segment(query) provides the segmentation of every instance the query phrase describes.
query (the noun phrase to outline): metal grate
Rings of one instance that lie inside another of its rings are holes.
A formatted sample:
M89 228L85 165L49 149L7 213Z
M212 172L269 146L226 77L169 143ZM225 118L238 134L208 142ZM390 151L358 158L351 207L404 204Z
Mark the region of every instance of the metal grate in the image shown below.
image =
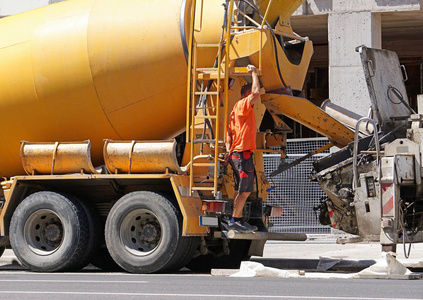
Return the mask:
M316 234L330 234L331 230L330 226L324 226L319 223L313 208L319 204L320 199L326 195L321 189L317 182L310 182L308 179L311 174L313 161L321 158L329 154L329 150L327 153L321 153L308 159L296 166L272 178L268 175L279 166L280 160L280 155L270 154L264 154L264 161L267 178L270 178L271 184L274 188L269 194L268 199L266 203L283 207L282 217L270 217L269 221L274 225L269 230L272 232L286 232ZM293 139L287 141L287 150L288 156L285 162L291 162L316 149L328 143L328 138L313 138L309 139Z
M317 149L325 145L329 142L327 138L302 138L300 139L291 139L287 140L287 150L288 156L291 155L304 155ZM330 153L330 152L329 148L320 154L326 155Z

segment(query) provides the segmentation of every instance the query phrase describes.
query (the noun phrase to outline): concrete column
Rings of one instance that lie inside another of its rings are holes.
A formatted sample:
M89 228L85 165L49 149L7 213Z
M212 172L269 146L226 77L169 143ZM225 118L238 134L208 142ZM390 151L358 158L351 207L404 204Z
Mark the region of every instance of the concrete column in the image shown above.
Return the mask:
M368 10L357 11L347 11L343 5L344 10L335 11L331 12L328 17L329 62L329 97L332 102L356 113L363 116L367 115L368 110L370 106L370 100L364 77L363 71L359 54L355 50L356 47L363 44L368 47L377 48L381 48L381 18L379 14L372 13Z

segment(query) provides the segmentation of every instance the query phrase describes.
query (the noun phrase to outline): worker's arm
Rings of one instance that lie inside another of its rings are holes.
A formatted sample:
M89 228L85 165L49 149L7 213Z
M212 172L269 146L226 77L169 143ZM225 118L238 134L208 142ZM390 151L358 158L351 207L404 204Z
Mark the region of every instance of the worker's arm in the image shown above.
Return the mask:
M260 84L258 79L257 70L255 66L253 65L249 65L247 66L247 70L252 76L252 80L251 93L249 97L249 99L251 106L252 106L258 102L260 98Z
M231 128L228 128L226 138L225 144L226 146L226 151L227 151L224 158L224 165L227 165L229 160L229 156L230 154L229 152L231 148L232 144L232 133L230 129Z

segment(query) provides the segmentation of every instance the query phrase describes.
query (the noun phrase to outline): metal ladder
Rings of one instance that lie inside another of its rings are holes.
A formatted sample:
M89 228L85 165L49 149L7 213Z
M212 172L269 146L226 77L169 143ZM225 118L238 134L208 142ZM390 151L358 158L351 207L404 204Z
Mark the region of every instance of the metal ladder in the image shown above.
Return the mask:
M200 30L194 29L196 0L192 0L192 5L189 44L187 103L186 142L190 145L190 163L189 168L190 184L189 188L191 196L196 191L211 191L214 197L218 198L218 184L220 169L219 155L224 147L224 133L221 137L221 110L224 112L223 121L225 129L227 126L227 121L228 93L227 88L229 84L228 78L229 60L225 59L225 63L222 67L222 55L223 45L225 45L225 53L229 53L230 39L230 34L226 34L227 39L215 44L199 44L194 41L194 33ZM217 58L214 65L210 67L202 68L198 67L198 49L213 48L217 49ZM206 180L206 184L198 184L195 179L200 177L196 173L199 167L208 167L213 175ZM227 13L228 15L226 27L226 33L231 32L231 22L233 14L234 0L231 0ZM203 123L203 134L199 136L195 135L196 125ZM213 150L211 155L204 155L203 151L206 144ZM201 145L199 154L195 152L197 143ZM205 135L207 126L210 136ZM201 2L201 14L203 14L203 6ZM200 158L203 162L195 162L199 160ZM204 163L204 159L209 161Z
M188 71L187 98L186 143L190 145L190 158L189 169L190 183L189 190L191 195L196 191L211 191L216 198L218 198L218 183L220 167L219 154L224 147L225 141L225 131L221 138L221 123L227 128L228 116L228 99L229 75L233 77L249 75L246 67L236 67L231 65L229 60L230 46L230 40L242 30L254 28L262 32L264 27L266 15L261 25L256 22L241 12L237 11L254 23L258 27L244 26L238 26L234 10L235 0L228 1L224 38L218 44L196 44L194 37L195 32L201 31L201 24L199 29L195 29L196 6L197 0L192 1L190 31L188 46ZM217 48L217 58L214 66L203 68L198 67L198 49ZM208 167L213 169L213 176L207 180L207 184L197 185L195 178L199 179L195 171L197 167ZM201 137L195 136L195 125L202 122L208 126L211 137L205 137L205 128ZM202 154L204 145L208 145L214 149L214 153L207 156ZM261 74L261 63L262 51L260 46L258 74ZM201 144L199 155L195 155L195 144ZM202 23L203 9L203 0L201 0L200 23ZM208 163L195 161L199 159L209 159ZM219 122L222 118L219 111L224 111L223 122ZM272 2L270 1L266 10L267 14ZM210 92L213 83L215 88ZM222 56L226 57L222 64ZM231 25L233 20L235 24Z

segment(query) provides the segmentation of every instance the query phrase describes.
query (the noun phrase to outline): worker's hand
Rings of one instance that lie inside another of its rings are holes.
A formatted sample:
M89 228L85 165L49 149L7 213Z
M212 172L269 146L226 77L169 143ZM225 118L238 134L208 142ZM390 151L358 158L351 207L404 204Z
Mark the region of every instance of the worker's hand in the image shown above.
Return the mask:
M224 157L224 163L223 163L225 166L228 165L229 161L230 154L227 152Z
M255 73L257 73L257 70L255 66L253 65L247 65L247 70L250 74Z

